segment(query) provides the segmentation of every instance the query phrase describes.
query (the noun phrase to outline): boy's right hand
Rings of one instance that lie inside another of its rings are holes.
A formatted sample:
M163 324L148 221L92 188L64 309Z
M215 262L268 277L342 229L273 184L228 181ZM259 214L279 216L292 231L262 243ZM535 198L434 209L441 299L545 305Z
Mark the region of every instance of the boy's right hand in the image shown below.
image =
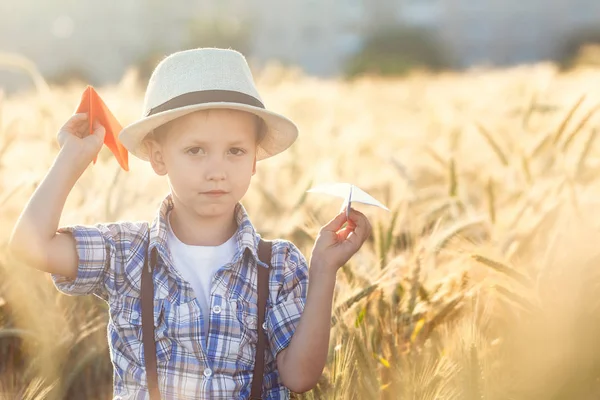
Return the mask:
M79 113L71 116L67 121L60 129L57 135L57 139L61 149L71 152L83 158L83 161L89 164L97 156L103 145L106 129L96 120L93 124L93 134L89 134L88 113Z

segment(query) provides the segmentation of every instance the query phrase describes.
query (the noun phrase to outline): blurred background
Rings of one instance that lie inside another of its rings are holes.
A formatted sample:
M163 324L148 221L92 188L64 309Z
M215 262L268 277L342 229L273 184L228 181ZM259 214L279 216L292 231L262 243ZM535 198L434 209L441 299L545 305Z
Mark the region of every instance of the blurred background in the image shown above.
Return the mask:
M47 1L24 0L20 1L3 1L0 5L0 51L17 53L28 57L48 80L55 82L80 79L97 85L118 80L130 65L139 65L144 79L159 58L177 49L203 46L232 47L243 52L258 69L271 61L300 68L308 74L326 77L364 73L398 74L415 67L438 69L462 69L480 65L505 66L547 60L555 61L565 66L570 65L593 45L600 43L600 2L592 0L483 0L479 1L457 0L207 0L203 1L183 0L172 3L158 0L128 0L104 2L101 7L94 1L51 0ZM27 79L20 74L4 70L0 75L0 83L7 91L27 86Z
M94 296L74 297L58 293L45 274L8 256L5 246L19 214L52 165L59 150L55 134L78 105L86 85L93 85L123 127L139 118L148 77L157 63L173 51L204 46L230 47L243 52L250 62L259 91L267 107L295 121L301 133L290 150L260 163L243 203L258 231L265 237L292 240L308 258L319 228L338 212L341 203L305 191L324 182L351 182L383 202L391 212L354 203L373 222L373 234L357 254L337 273L328 364L316 388L294 397L303 399L518 400L600 400L600 248L600 149L597 139L600 123L600 2L591 0L276 0L164 1L0 0L0 399L111 399L113 374L106 339L109 304ZM130 155L130 171L124 173L106 146L76 183L61 214L60 226L126 220L152 220L170 186L145 163Z

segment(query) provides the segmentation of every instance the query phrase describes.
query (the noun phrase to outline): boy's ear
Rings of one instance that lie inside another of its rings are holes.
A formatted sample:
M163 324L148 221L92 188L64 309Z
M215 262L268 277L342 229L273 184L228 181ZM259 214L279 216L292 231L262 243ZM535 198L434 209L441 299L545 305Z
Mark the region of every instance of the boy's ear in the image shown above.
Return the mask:
M163 176L167 174L167 170L162 153L162 149L159 143L153 139L149 139L144 142L147 149L149 156L149 160L152 167L156 174Z
M255 155L253 163L252 176L254 176L256 172L256 155Z

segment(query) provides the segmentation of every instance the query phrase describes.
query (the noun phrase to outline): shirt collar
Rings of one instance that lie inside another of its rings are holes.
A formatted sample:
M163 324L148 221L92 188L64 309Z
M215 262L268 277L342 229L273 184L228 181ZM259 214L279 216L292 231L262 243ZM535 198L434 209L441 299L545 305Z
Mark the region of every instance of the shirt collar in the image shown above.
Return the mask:
M257 250L259 242L261 237L255 230L243 205L239 201L234 208L234 214L238 227L235 235L236 246L237 250L233 258L232 263L236 263L243 255L246 250L250 253L256 263L266 267L268 266L259 261ZM167 245L167 236L168 232L167 219L168 212L173 209L174 205L172 198L172 194L169 193L163 200L160 206L157 214L150 228L150 250L156 248L163 260L170 260L170 252Z

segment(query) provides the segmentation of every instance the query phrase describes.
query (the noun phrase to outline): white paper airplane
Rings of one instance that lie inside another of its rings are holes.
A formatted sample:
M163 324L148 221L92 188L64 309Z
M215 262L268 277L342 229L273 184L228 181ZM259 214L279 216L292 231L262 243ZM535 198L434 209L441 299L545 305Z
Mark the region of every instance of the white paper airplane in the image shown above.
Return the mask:
M343 198L347 209L346 214L349 219L349 210L353 201L379 207L389 211L387 207L367 193L353 184L347 183L326 183L313 187L306 192L327 194L333 196Z

